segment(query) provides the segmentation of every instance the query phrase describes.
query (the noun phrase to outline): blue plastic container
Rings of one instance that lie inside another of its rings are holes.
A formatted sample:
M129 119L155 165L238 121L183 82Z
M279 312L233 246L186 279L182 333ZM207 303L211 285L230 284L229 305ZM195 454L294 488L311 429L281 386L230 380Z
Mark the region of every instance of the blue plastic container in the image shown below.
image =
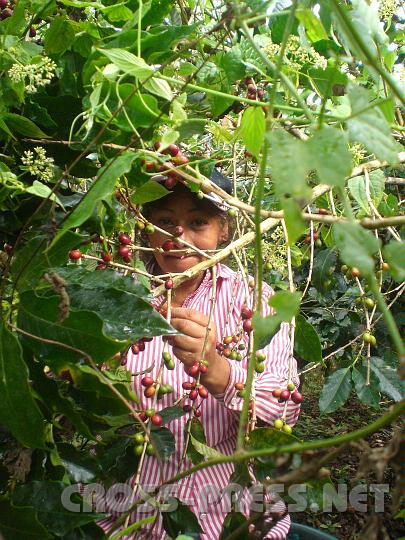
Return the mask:
M287 537L287 540L339 540L335 537L319 529L317 529L304 525L296 523L292 523L291 528Z

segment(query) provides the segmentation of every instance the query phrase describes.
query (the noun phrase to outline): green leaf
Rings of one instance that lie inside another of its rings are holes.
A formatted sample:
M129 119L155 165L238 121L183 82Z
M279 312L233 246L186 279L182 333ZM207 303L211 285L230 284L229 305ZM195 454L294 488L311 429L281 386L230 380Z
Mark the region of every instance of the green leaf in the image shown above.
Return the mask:
M200 135L204 133L205 126L206 124L206 120L199 118L190 118L175 126L180 135L180 139L187 139L194 135Z
M322 362L322 349L319 337L314 327L305 319L303 315L299 314L296 319L295 339L294 344L294 350L300 358L308 362Z
M403 398L405 391L405 385L401 380L397 371L385 363L383 359L377 357L373 357L370 359L371 363L371 369L376 376L379 382L379 387L381 392L395 401L399 401Z
M359 176L348 179L348 187L351 194L365 214L368 215L372 214L372 210L369 205L367 197L366 186L366 180L365 176ZM385 178L384 173L380 170L369 172L369 187L370 199L377 209L383 197L385 185Z
M143 88L154 94L167 100L170 101L174 98L173 93L169 85L165 80L153 77L143 83Z
M185 415L186 413L181 406L177 405L173 405L175 406L167 407L159 411L160 416L164 419L163 420L164 424L167 424L174 420L179 418Z
M58 536L62 536L77 527L94 521L98 518L104 517L102 514L69 511L64 506L62 500L62 495L64 490L67 486L62 482L50 481L32 481L17 487L12 496L12 501L15 506L25 506L32 507L37 511L39 520L48 530ZM82 499L76 492L75 497L71 496L71 500L76 499L76 502Z
M168 428L164 427L160 427L152 430L151 431L150 439L154 447L156 452L160 459L164 461L168 459L174 453L176 448L176 444L174 436L172 432Z
M36 180L35 179L32 185L26 189L26 192L37 196L46 199L52 200L56 202L64 209L64 207L62 203L56 194L51 192L51 189L46 185Z
M70 444L64 443L58 443L57 448L58 454L62 464L65 468L72 483L77 483L79 482L88 483L98 480L102 475L102 471L100 465L95 458L86 451L80 451Z
M383 251L384 260L389 264L389 271L395 281L401 282L405 280L405 241L401 241L392 240L390 243L384 246Z
M175 335L179 333L145 300L145 289L130 278L118 279L114 282L114 278L111 274L117 275L114 271L92 272L85 269L74 267L69 267L64 269L59 269L59 273L67 283L67 290L72 308L96 313L103 321L105 334L118 340L126 339L133 342L143 337L152 337L158 335ZM124 289L128 285L128 290Z
M300 305L301 299L301 292L279 291L271 296L268 302L269 306L275 309L277 316L283 321L289 322L298 313Z
M288 239L288 245L292 246L296 241L307 229L307 225L303 219L301 209L300 207L294 198L283 197L282 196L280 200L280 206L284 213L284 217L287 231Z
M88 191L64 222L51 245L52 247L68 229L81 225L86 219L90 218L97 203L102 200L106 200L111 194L118 179L124 174L130 171L134 159L138 157L138 153L127 151L116 157L111 159L100 169L96 179L93 183Z
M155 72L141 57L136 56L132 53L122 49L116 49L112 48L110 49L97 49L103 54L108 57L110 61L114 63L120 70L129 75L132 75L142 80L147 78Z
M379 389L379 383L378 379L375 374L371 371L370 378L370 382L368 385L366 384L367 378L367 366L359 366L359 368L353 367L352 372L352 380L353 380L356 392L361 402L373 408L378 409L379 407L380 394Z
M136 472L139 461L135 456L133 450L133 438L127 437L116 439L109 444L104 446L97 447L97 458L100 464L101 470L105 472L106 482L109 485L114 482L124 482L132 475Z
M22 135L27 137L38 138L49 138L36 124L29 119L25 117L18 114L9 112L4 114L3 118L7 126L12 132L16 132Z
M325 249L318 252L315 257L313 270L312 281L316 288L316 289L323 293L326 289L325 284L330 277L333 273L335 268L337 257L336 251L333 247L329 249Z
M261 349L268 345L275 334L279 331L282 320L276 315L270 315L266 317L262 317L259 313L254 313L252 320L253 324L255 340L257 345L257 349Z
M361 143L371 152L375 154L378 159L387 161L391 164L395 164L398 160L397 155L401 148L392 136L390 127L383 114L378 107L369 108L370 104L370 96L366 89L351 84L348 88L348 94L352 110L353 117L347 120L347 125L351 139L355 142Z
M75 33L74 28L70 20L62 16L58 16L53 18L49 27L44 36L44 43L46 54L61 54L70 48L75 38Z
M295 15L297 18L305 28L307 36L311 42L315 42L323 39L327 40L328 36L322 24L322 23L310 9L301 9L303 8L295 10Z
M265 116L261 107L252 106L246 109L243 114L241 124L239 131L239 136L242 140L247 150L252 153L255 157L259 157L261 147L263 145L265 129Z
M169 512L162 512L163 526L168 535L174 538L181 533L191 536L193 539L197 540L201 537L199 536L203 531L194 513L186 506L178 500L176 510Z
M317 170L318 176L320 181L331 186L343 187L345 184L345 177L350 173L352 168L351 159L351 154L348 147L347 135L344 131L329 127L324 127L315 132L313 136L306 144L309 148L311 162L313 168Z
M135 204L142 204L159 199L167 195L170 192L165 187L158 182L151 180L137 188L135 194L131 197L131 201Z
M348 266L359 268L363 276L367 276L373 273L374 267L373 255L377 253L379 249L379 240L369 231L362 228L359 224L347 222L333 224L333 230L334 238L342 259Z
M276 193L279 198L283 196L292 197L299 200L299 202L309 200L312 192L306 182L306 177L311 167L307 164L308 156L307 148L304 142L295 138L281 129L277 129L267 135L270 143L269 162L272 171L272 175L275 180L275 187Z
M7 426L15 437L24 445L36 448L46 448L45 439L45 420L34 399L28 381L28 369L23 359L21 347L17 337L0 324L0 423Z
M225 540L235 531L244 524L246 524L246 528L241 531L233 540L246 540L247 533L248 529L247 520L246 516L239 512L232 511L228 513L224 519L220 535L219 540Z
M240 48L238 45L234 46L224 53L217 54L216 62L219 67L223 69L226 74L229 83L233 83L240 80L245 76L246 70L245 66L242 60L242 56Z
M32 349L38 354L45 357L63 358L67 360L76 360L83 356L83 352L92 357L95 362L101 362L109 360L115 353L123 349L126 342L113 340L105 336L102 329L102 320L94 313L87 311L70 312L69 316L62 322L58 320L58 306L60 301L60 297L40 298L32 291L27 291L21 294L18 318L18 324L20 328L35 336L73 347L76 351L54 344L26 337Z
M195 440L205 445L206 443L206 439L204 431L204 427L198 418L194 417L194 418L188 420L184 428L185 441L186 439L189 428L191 434ZM198 452L194 445L189 443L187 447L187 457L191 460L194 465L204 461L204 456Z
M17 289L21 292L34 286L43 276L44 272L64 264L66 261L68 251L81 243L82 236L71 231L67 231L58 243L47 250L45 249L48 242L48 237L38 235L32 238L24 245L23 249L18 250L12 260L11 272L14 277Z
M45 540L54 538L39 521L36 510L28 507L14 507L8 499L0 499L0 531L4 536L4 540Z
M278 430L271 427L267 427L265 428L257 428L250 432L249 437L249 441L248 445L249 449L253 450L268 449L277 447L300 441L297 437L291 434L284 433L283 431Z
M125 108L126 116L122 111L117 118L117 124L123 129L131 133L134 131L132 126L139 127L149 127L151 123L157 120L160 112L158 107L156 98L148 94L134 93L134 86L127 83L119 85L119 90L120 98L125 101ZM127 114L132 124L131 126L128 122Z
M350 368L343 368L337 370L329 376L327 378L321 393L319 401L319 406L321 413L332 413L342 406L348 398L352 387L351 375Z
M192 434L190 434L191 443L197 451L200 454L209 459L212 458L220 458L224 457L224 454L202 443L196 439L194 438Z

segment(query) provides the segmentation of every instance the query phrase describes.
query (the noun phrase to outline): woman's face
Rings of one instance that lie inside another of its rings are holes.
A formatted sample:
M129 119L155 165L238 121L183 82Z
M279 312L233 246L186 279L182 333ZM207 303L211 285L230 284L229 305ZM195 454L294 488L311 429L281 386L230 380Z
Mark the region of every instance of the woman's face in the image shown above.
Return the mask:
M182 245L182 239L201 250L211 250L216 249L219 243L227 240L228 234L228 223L219 215L208 211L200 206L190 192L178 192L165 198L159 207L152 209L149 219L153 224L172 234L176 226L182 226L183 234L174 240L174 249L187 249L187 246ZM169 251L162 253L155 252L156 261L164 274L181 273L203 260L202 256L194 252L188 255ZM148 237L150 246L154 248L161 246L169 237L160 232L156 231Z

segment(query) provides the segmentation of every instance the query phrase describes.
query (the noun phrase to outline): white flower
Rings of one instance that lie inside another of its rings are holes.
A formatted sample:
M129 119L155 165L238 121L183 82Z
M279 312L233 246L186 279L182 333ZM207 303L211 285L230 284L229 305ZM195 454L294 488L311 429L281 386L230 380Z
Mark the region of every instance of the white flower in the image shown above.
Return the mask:
M34 151L36 155L30 150L24 151L23 155L21 158L22 163L25 165L25 170L28 170L32 176L36 176L39 180L47 181L52 180L53 176L53 167L54 159L46 156L45 148L39 147L35 147Z
M56 64L49 57L45 56L40 58L40 60L34 63L25 65L20 63L16 63L12 65L8 72L9 77L13 82L17 83L21 81L25 81L25 90L30 93L36 92L39 87L44 86L50 83L55 74Z

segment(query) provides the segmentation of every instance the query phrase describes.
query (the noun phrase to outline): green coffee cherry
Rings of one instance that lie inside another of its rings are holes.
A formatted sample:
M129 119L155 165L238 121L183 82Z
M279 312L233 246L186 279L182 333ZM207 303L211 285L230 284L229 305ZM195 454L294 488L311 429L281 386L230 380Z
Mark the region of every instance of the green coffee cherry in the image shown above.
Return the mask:
M263 373L265 369L265 364L263 362L259 362L255 364L255 371L258 373Z
M277 429L282 429L284 425L284 423L282 419L276 419L274 422L274 428Z

